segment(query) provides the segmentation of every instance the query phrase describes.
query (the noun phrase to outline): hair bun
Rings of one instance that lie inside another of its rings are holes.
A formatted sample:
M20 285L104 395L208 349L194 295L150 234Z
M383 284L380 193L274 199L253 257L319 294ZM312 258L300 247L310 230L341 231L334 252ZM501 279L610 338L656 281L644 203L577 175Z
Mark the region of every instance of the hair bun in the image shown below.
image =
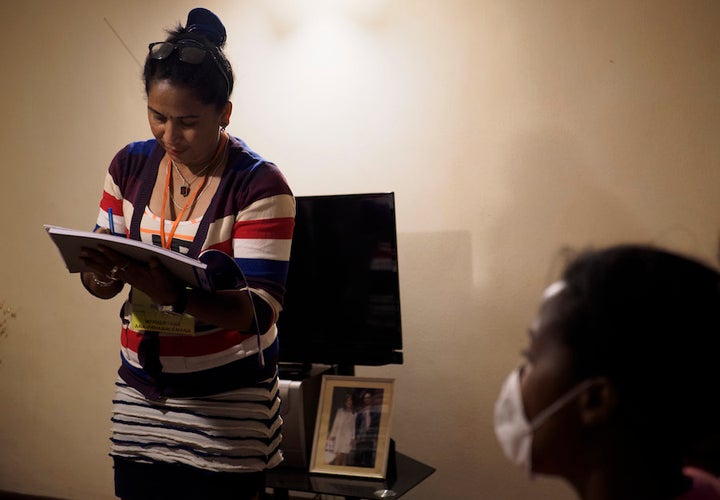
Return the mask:
M187 32L195 32L203 35L218 47L221 48L224 46L226 39L226 31L224 26L220 19L212 12L204 8L194 8L188 14L186 29Z

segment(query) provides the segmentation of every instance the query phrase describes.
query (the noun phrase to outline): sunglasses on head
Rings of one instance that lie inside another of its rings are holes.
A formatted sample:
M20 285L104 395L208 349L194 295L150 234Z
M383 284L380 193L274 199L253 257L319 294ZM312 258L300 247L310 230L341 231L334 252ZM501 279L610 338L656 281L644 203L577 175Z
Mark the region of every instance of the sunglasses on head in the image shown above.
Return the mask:
M168 58L173 52L177 50L179 61L196 65L202 63L205 57L209 55L225 80L227 92L229 95L230 83L225 70L221 65L211 50L192 40L187 40L181 43L163 42L158 42L150 43L148 47L149 51L149 58L156 60L162 60Z

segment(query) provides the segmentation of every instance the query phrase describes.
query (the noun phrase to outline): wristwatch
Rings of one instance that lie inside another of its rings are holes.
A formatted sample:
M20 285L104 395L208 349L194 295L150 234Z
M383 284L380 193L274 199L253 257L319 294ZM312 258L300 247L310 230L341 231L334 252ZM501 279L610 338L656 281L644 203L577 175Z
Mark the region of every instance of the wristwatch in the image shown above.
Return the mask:
M171 304L162 304L158 305L158 309L160 312L174 314L183 314L187 305L188 299L188 291L184 287L178 299L175 303Z

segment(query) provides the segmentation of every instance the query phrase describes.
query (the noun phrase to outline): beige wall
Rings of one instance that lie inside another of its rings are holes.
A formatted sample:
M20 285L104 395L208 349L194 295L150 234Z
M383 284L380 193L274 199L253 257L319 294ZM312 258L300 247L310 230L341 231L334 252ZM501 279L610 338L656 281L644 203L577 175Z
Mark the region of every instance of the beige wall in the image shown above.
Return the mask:
M541 289L549 280L559 248L627 241L652 241L712 259L716 254L720 216L720 3L715 0L664 1L382 0L208 0L204 5L216 11L229 27L229 52L238 74L231 131L281 166L298 195L393 190L397 201L406 364L398 366L357 370L360 375L396 377L397 394L392 433L399 450L438 468L438 472L405 498L417 500L459 499L571 499L573 495L563 483L548 478L530 482L503 459L492 432L492 406L502 379L515 364ZM41 227L44 222L80 228L92 227L104 172L112 155L127 142L148 137L139 69L103 19L107 19L139 59L149 42L162 38L162 28L183 20L193 2L174 0L3 0L0 5L1 133L0 356L0 489L81 499L113 498L111 464L107 455L112 389L118 359L116 310L121 302L93 300L65 270Z

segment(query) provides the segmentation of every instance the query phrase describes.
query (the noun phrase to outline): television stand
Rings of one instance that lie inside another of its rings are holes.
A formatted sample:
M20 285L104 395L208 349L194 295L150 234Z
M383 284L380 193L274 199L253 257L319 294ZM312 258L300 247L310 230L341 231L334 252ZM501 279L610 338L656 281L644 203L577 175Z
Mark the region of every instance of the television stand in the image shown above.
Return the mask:
M385 479L320 474L308 472L322 378L323 374L354 375L354 365L313 365L281 363L279 368L280 372L281 412L284 421L282 447L285 458L283 464L266 472L266 487L273 491L271 496L265 495L263 499L289 500L289 492L294 491L341 496L347 500L386 498L398 499L436 471L433 468L395 451L395 443L391 438Z
M355 366L351 364L338 364L333 366L333 374L337 375L346 376L355 376Z
M282 362L278 363L279 377L282 380L302 380L310 376L313 369L313 365L309 363Z
M391 440L391 453L389 457L387 475L385 479L363 478L314 474L309 473L307 469L289 468L280 467L266 471L266 487L272 490L272 494L263 498L277 500L290 500L289 492L293 491L341 496L346 500L377 499L381 498L398 499L411 490L428 477L434 473L435 469L408 456L394 451L393 441Z
M310 376L315 369L319 366L325 367L326 373L334 375L351 376L355 376L355 365L349 364L343 364L321 365L308 363L290 362L280 362L278 365L280 379L289 380L302 380Z

